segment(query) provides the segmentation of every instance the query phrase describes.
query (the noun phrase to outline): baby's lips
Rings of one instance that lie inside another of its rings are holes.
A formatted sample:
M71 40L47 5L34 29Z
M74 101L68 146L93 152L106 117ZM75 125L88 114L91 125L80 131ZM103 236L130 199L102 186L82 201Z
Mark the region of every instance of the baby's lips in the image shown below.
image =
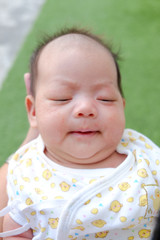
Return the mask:
M79 134L86 135L95 134L99 132L100 131L95 130L97 131L93 130L78 130L74 131L71 131L71 133L75 134Z

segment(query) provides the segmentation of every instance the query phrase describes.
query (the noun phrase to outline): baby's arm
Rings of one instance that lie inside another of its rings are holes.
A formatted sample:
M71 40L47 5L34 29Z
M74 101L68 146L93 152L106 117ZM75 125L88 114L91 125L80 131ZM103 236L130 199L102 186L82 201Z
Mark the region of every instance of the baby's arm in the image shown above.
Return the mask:
M8 215L10 214L6 215L4 218L3 227L3 232L4 232L16 229L22 226L13 221L11 217ZM29 229L29 230L19 235L18 235L11 237L6 237L2 239L4 240L31 240L33 238L33 234L31 229Z

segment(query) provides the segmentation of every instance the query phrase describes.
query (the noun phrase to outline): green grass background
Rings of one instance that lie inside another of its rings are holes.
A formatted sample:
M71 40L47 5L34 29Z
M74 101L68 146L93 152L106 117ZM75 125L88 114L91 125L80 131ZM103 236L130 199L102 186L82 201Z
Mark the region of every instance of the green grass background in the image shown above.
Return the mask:
M4 83L0 93L0 164L2 164L9 155L16 150L24 138L28 128L28 123L24 105L25 91L23 80L23 74L28 71L28 63L30 55L40 38L45 32L50 33L54 32L62 27L67 26L77 25L81 27L86 27L103 36L114 44L115 49L121 49L121 55L123 59L120 64L122 75L123 85L126 101L126 127L136 129L149 137L160 146L160 128L159 130L160 114L159 106L160 104L160 13L160 1L156 0L91 0L84 0L80 1L76 0L61 1L53 0L46 0L46 1L31 31L27 37L17 58Z

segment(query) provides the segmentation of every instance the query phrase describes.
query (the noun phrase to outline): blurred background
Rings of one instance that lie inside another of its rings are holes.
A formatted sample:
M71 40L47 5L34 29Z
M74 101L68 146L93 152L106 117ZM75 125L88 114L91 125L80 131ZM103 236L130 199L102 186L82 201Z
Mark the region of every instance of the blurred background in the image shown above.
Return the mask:
M159 127L160 117L160 112L159 108L160 102L160 69L159 65L160 59L160 1L154 0L127 0L103 0L99 1L95 0L87 0L83 1L73 0L64 1L48 0L18 0L14 1L8 0L0 0L0 81L0 164L2 164L8 156L18 148L25 136L28 128L28 122L24 102L26 92L25 91L23 77L24 73L28 71L28 65L30 56L35 47L45 33L53 33L63 27L68 26L75 26L84 27L103 37L111 43L116 51L120 50L121 56L120 64L124 94L126 99L126 127L135 129L146 135L153 140L156 144L160 146L160 131Z

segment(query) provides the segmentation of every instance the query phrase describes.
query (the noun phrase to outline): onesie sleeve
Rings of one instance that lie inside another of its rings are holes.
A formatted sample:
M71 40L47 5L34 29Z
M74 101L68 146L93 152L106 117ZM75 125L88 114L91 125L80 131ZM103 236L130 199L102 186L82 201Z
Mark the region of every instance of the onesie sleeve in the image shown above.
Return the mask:
M18 193L15 188L15 186L13 186L16 180L13 180L13 182L12 182L12 178L10 178L7 185L8 197L9 198L8 203L8 207L9 205L10 210L9 214L12 219L17 223L22 226L26 224L27 223L27 219L26 219L24 214L23 213L23 209L21 201L19 198Z
M10 209L10 210L9 214L14 221L20 225L24 226L27 222L27 220L24 213L24 207L23 200L20 198L22 197L20 191L20 172L21 170L19 166L20 165L18 159L15 158L19 155L16 153L10 158L9 163L7 179L7 184L8 202L8 206Z

